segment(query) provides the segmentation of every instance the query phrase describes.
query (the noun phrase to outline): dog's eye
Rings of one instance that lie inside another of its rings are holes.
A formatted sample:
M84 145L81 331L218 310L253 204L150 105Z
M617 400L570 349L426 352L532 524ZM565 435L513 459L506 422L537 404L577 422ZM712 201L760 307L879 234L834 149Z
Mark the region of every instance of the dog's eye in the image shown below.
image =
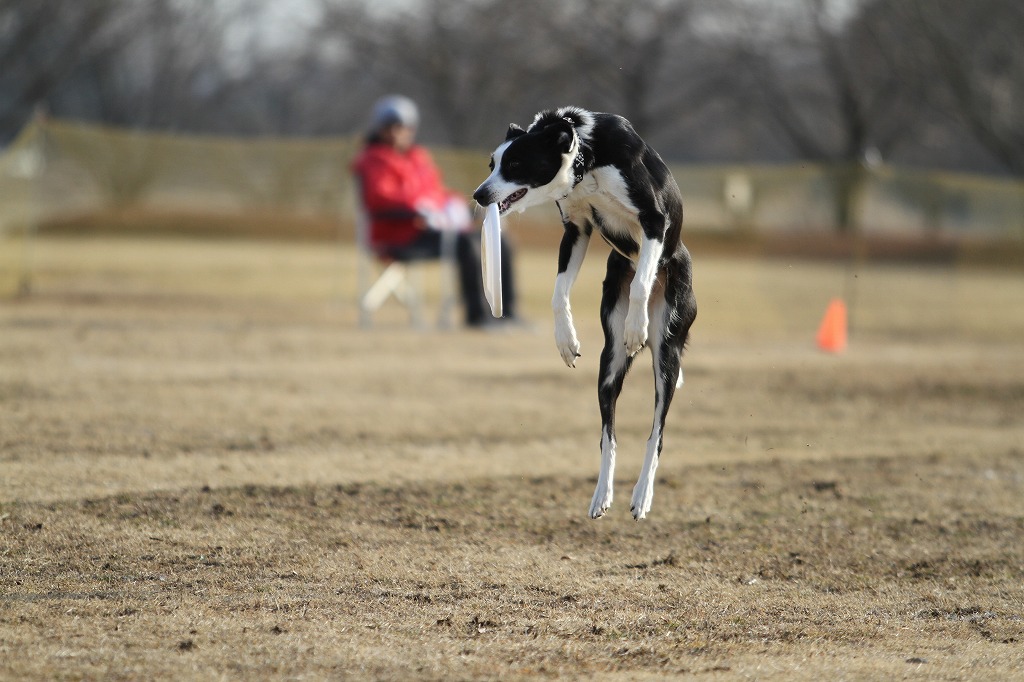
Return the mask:
M521 162L519 161L510 161L508 165L509 169L512 170L518 170L521 166Z
M494 169L494 161L492 156L489 161L489 168L492 172Z

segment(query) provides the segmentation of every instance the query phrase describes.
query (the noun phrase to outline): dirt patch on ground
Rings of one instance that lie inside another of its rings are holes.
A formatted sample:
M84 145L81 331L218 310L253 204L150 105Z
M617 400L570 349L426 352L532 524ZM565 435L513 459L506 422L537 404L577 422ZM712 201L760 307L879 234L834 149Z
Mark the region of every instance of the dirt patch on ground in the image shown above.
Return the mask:
M1024 528L1019 499L1024 472L1019 455L1002 457L878 459L682 468L660 477L655 519L638 525L622 513L594 524L580 513L595 481L584 477L491 477L452 484L380 484L186 489L168 493L130 494L60 503L5 505L2 525L6 540L2 629L6 674L18 678L81 675L109 678L339 676L501 678L541 675L728 673L736 677L798 679L855 677L1010 678L1024 666L1024 571L1019 543Z
M765 679L903 678L1011 679L1024 667L1020 646L1024 633L1024 349L1024 284L1005 274L883 266L859 272L852 348L840 357L814 350L813 329L830 296L854 275L833 266L704 259L697 274L702 309L670 419L651 517L637 525L626 504L650 426L653 386L644 358L629 379L620 409L616 503L600 522L585 518L598 466L596 263L588 263L574 299L584 354L576 371L562 366L550 338L547 310L553 255L526 253L521 260L524 307L534 327L505 333L410 332L399 309L387 309L374 330L356 330L347 275L337 278L349 255L308 245L46 240L37 249L36 295L0 306L0 676L21 679L235 677L511 678L555 674L629 679L678 674Z

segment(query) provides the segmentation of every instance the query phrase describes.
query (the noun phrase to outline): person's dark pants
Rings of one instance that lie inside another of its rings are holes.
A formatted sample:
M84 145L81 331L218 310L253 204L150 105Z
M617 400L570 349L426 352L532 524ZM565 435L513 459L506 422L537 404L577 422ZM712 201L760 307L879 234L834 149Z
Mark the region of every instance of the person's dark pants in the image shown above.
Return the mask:
M466 318L466 323L471 326L482 325L492 318L483 291L479 232L456 232L455 237L455 253L459 275L460 287ZM442 232L428 229L423 231L411 242L405 245L384 247L382 254L398 262L439 259L442 255ZM517 317L512 252L506 238L501 239L501 264L504 318L513 318Z

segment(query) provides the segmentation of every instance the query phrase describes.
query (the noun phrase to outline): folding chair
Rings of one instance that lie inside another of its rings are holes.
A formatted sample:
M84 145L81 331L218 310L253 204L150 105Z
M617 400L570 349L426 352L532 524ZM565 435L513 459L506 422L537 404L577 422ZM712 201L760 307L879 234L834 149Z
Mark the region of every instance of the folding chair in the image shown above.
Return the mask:
M370 218L363 204L358 178L355 179L355 188L357 259L357 302L359 310L359 323L362 328L372 327L374 313L378 310L392 297L409 311L411 324L416 328L424 328L423 310L423 261L417 260L404 262L384 257L373 249L370 238ZM455 246L456 234L452 232L443 232L442 239L440 294L438 325L440 329L452 328L452 317L455 304Z

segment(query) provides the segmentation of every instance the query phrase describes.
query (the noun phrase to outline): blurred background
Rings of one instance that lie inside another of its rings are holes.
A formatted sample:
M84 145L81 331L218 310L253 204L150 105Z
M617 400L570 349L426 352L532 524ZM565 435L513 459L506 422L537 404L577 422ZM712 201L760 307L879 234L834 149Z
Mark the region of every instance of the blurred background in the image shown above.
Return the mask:
M1012 0L334 0L0 0L0 234L125 232L351 239L353 210L348 166L375 98L400 91L422 107L420 140L433 149L450 185L468 193L486 173L486 158L511 120L526 125L539 109L568 104L624 114L673 167L687 203L689 237L718 247L744 251L939 259L968 257L1017 265L1024 251L1024 3ZM520 241L558 243L554 209L519 222ZM7 274L23 267L23 256L8 256Z

